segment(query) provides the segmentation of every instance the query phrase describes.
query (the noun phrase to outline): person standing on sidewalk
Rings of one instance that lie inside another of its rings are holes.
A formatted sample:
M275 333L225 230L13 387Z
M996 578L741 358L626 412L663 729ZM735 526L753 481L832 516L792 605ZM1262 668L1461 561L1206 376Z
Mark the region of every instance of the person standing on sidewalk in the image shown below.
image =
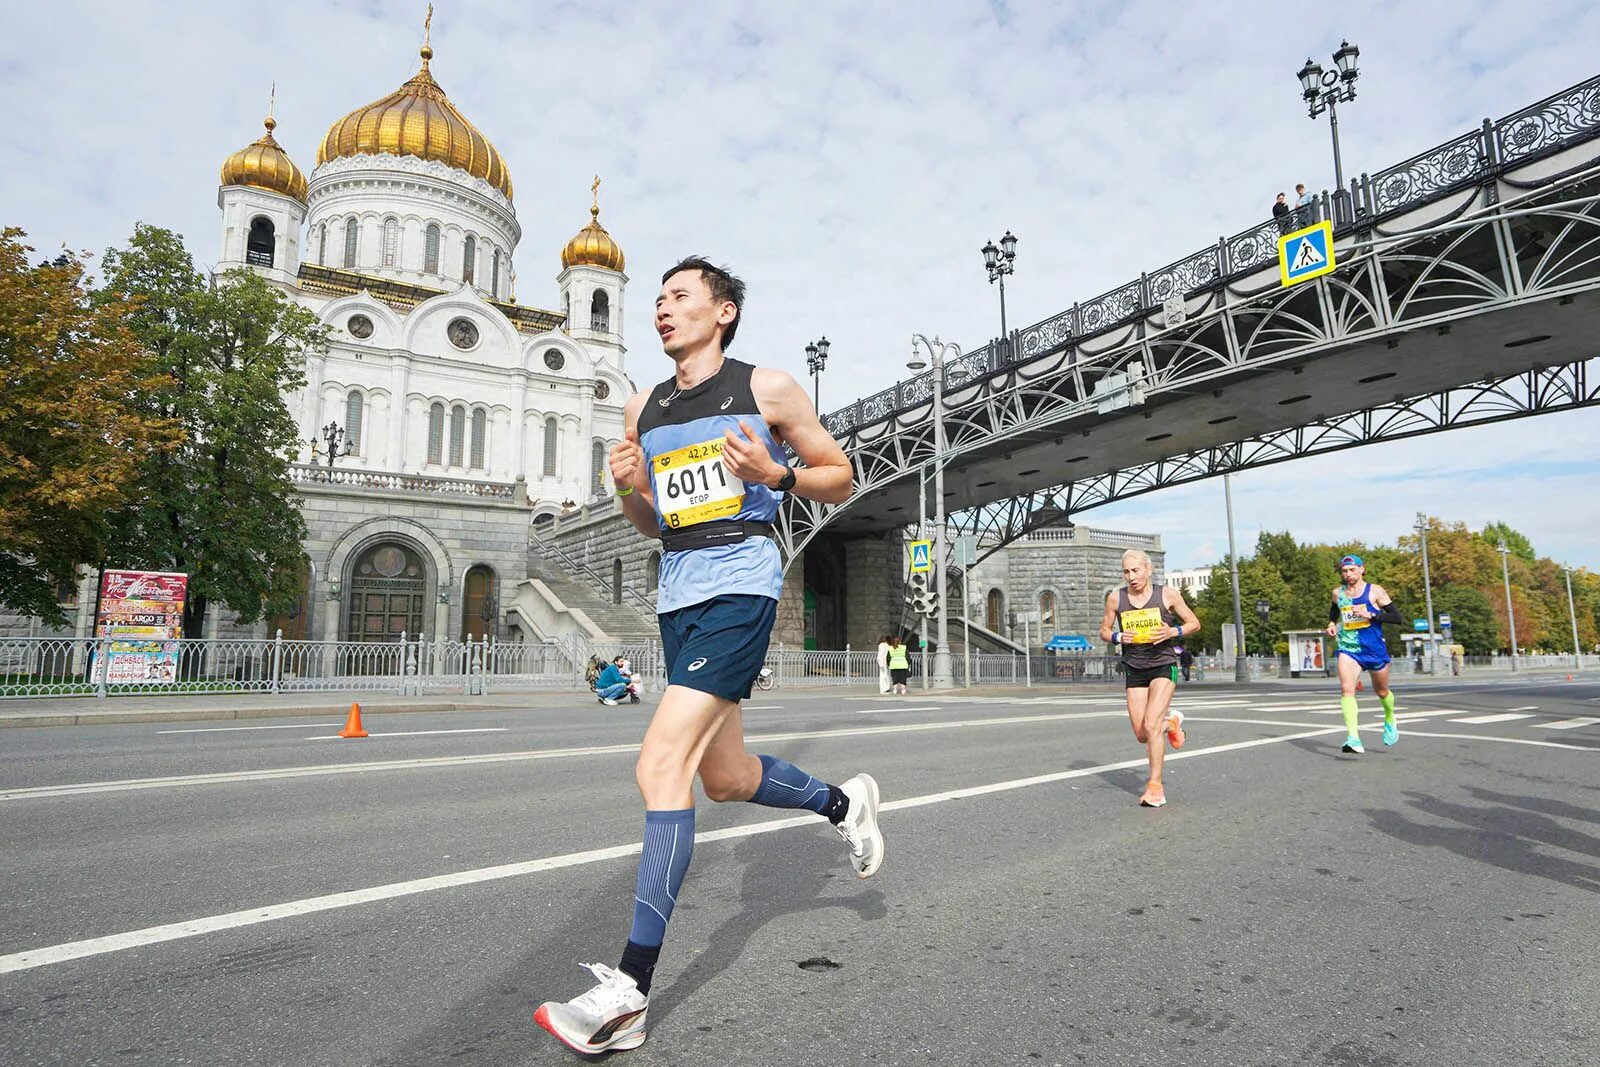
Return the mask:
M643 535L663 541L658 606L668 684L646 730L635 772L646 811L631 930L617 967L585 963L599 984L571 1001L545 1001L534 1014L537 1023L575 1051L586 1054L637 1048L645 1041L649 991L668 925L695 843L694 781L697 774L708 799L814 811L834 824L858 878L876 875L884 859L877 782L863 773L832 786L779 758L746 751L740 709L764 663L782 584L782 564L772 525L784 493L838 505L852 494L850 460L821 424L807 394L790 375L725 357L742 317L744 282L702 258L690 257L666 271L656 303L655 325L676 373L647 393L634 394L625 407L625 440L612 448L608 462L623 512ZM805 465L797 469L786 464L785 443Z
M1120 647L1123 663L1128 714L1136 739L1146 746L1149 769L1148 782L1139 802L1141 806L1156 808L1166 804L1162 775L1167 741L1177 750L1186 742L1181 711L1170 709L1179 674L1176 640L1199 632L1201 625L1176 588L1151 582L1152 562L1144 551L1132 548L1122 555L1122 571L1127 584L1107 594L1100 637Z
M910 666L908 649L901 637L897 634L891 636L886 659L892 683L892 693L904 696L908 691L909 672Z
M1347 730L1347 737L1342 747L1345 753L1362 754L1365 749L1359 737L1357 692L1362 671L1368 672L1374 693L1384 711L1383 742L1387 747L1397 743L1399 734L1394 712L1395 698L1389 687L1390 656L1382 632L1383 623L1399 624L1402 620L1389 595L1383 587L1366 581L1364 561L1358 555L1346 555L1340 561L1341 585L1333 590L1327 633L1337 639L1337 660L1341 691L1340 707Z

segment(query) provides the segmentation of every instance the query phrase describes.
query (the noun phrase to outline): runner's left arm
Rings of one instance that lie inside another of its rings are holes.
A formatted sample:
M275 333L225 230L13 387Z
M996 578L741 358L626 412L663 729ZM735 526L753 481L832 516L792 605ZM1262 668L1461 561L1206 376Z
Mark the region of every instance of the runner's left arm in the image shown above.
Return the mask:
M1185 600L1181 592L1170 586L1164 586L1164 593L1168 609L1179 616L1180 626L1167 638L1197 635L1201 628L1201 624Z
M769 368L756 368L752 378L752 388L761 414L780 445L789 444L804 467L795 467L796 483L790 492L798 497L839 505L852 496L853 466L841 447L822 425L804 389L790 374ZM735 435L729 431L723 458L733 476L774 488L783 474L783 465L774 461L764 448L746 434Z

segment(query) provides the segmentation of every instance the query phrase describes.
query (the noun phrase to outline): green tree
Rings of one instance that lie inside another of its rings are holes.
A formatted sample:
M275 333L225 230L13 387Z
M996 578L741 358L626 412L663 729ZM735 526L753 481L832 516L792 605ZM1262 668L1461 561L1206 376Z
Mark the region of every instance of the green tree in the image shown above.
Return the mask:
M178 234L140 223L125 249L107 252L102 302L129 304L131 328L148 353L149 367L169 383L142 396L151 414L174 419L186 430L182 446L142 466L135 501L115 516L116 563L186 572L190 578L184 633L199 636L212 600L225 604L244 624L289 607L297 596L296 578L305 529L287 469L298 446L297 429L282 395L304 385L304 353L325 348L327 331L312 313L293 304L251 271L235 270L209 284L197 271Z
M146 372L144 355L126 322L125 308L94 304L85 286L83 263L70 255L30 268L21 229L0 230L0 604L58 625L67 622L58 606L57 587L75 581L78 564L101 561L108 512L127 500L139 465L177 442L176 425L141 410L133 398L158 384Z
M1500 645L1501 627L1490 599L1483 591L1468 585L1447 584L1434 587L1434 607L1437 615L1450 615L1452 624L1452 635L1454 642L1463 646L1467 654L1487 655Z
M1497 549L1499 541L1503 539L1511 556L1531 564L1536 561L1536 554L1531 542L1526 536L1515 530L1502 520L1486 524L1481 536L1491 547Z

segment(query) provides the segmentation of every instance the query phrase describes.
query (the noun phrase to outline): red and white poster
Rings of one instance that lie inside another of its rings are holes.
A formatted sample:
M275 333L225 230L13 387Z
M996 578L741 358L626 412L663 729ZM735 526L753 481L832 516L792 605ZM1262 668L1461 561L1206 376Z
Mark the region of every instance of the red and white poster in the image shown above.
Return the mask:
M188 575L183 573L124 570L103 570L95 635L112 638L108 652L105 682L110 683L154 683L176 680Z

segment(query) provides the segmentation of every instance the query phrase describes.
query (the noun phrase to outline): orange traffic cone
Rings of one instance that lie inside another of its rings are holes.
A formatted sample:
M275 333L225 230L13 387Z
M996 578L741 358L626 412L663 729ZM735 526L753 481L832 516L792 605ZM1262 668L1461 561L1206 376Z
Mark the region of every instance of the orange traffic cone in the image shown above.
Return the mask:
M359 703L353 701L345 726L337 736L344 738L365 738L369 736L362 724Z

